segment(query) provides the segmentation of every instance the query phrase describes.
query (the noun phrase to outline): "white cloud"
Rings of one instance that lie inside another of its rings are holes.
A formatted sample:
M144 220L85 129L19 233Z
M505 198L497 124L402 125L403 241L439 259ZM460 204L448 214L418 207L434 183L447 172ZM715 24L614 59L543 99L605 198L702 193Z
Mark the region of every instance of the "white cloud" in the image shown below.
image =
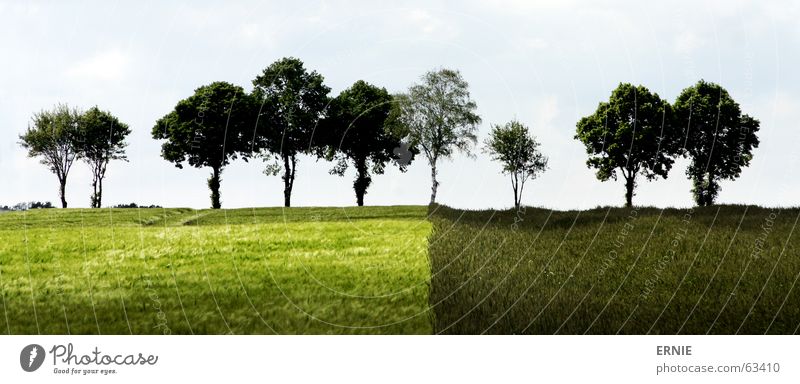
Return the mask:
M684 54L692 52L700 48L706 44L706 40L699 36L695 33L690 31L685 31L677 35L676 35L673 41L673 47L676 52Z
M549 95L534 104L533 108L534 114L534 130L539 129L546 129L552 127L559 114L559 107L558 98L554 95Z
M426 35L435 36L441 39L448 39L456 37L458 34L458 30L454 27L454 23L443 20L439 17L432 14L427 10L423 9L413 9L407 14L407 18L413 25L415 29L422 32Z
M67 69L67 75L71 77L94 80L113 81L117 81L121 80L127 75L130 65L130 56L126 53L118 49L111 49L81 60Z

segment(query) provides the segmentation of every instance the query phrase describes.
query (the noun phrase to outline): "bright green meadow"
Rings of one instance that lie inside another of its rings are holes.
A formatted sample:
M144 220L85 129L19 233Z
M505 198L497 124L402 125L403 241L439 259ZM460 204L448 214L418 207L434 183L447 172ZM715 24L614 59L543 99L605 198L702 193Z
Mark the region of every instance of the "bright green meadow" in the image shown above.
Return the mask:
M11 334L356 334L364 333L423 334L432 332L428 301L430 267L426 255L427 239L430 229L425 207L369 207L361 208L268 208L223 210L159 209L44 209L0 214L0 332Z

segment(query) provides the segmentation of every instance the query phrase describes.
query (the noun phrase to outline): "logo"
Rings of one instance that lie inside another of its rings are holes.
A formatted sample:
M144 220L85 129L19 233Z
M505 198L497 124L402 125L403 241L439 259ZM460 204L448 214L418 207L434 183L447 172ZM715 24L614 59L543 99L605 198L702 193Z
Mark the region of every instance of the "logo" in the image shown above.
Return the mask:
M23 370L27 372L32 372L37 370L42 364L44 362L45 354L43 347L37 344L32 344L23 348L20 354L20 364Z

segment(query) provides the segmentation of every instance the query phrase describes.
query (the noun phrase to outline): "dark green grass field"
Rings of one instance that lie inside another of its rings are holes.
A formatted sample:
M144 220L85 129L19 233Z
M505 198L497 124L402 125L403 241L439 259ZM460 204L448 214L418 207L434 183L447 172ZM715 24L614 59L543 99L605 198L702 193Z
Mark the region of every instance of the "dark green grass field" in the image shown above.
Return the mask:
M523 211L462 211L438 206L344 208L266 208L223 210L162 209L52 209L0 214L0 334L344 334L357 333L416 334L442 333L559 334L795 334L800 323L798 236L794 231L800 210L734 206L719 206L692 210L604 208L585 211L562 212L528 208Z
M426 253L430 225L425 219L425 207L371 207L367 208L270 208L227 210L155 209L52 209L0 214L0 332L12 334L276 334L382 333L399 334L432 333L432 324L427 307L430 269Z
M519 212L505 211L463 212L439 206L432 208L433 231L429 246L433 277L430 302L435 314L435 332L450 334L741 334L795 334L800 323L800 288L796 284L800 271L799 234L794 232L800 209L773 210L755 207L723 206L686 210L642 208L602 208L578 212L558 212L529 208Z

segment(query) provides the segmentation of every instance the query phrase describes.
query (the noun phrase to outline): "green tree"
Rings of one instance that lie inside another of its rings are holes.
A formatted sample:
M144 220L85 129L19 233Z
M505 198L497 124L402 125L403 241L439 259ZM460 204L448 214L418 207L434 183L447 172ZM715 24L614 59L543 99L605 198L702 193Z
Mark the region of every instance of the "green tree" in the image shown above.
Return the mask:
M45 165L57 176L59 183L59 195L61 200L62 208L67 208L66 193L66 184L68 175L72 165L79 154L79 131L78 122L80 114L77 109L71 108L64 104L59 104L51 110L43 110L33 115L32 120L24 134L19 136L21 146L27 150L29 157L39 157L41 163Z
M749 115L743 114L739 105L732 98L726 90L717 84L701 80L694 86L684 89L675 102L676 123L684 130L685 143L685 155L691 159L686 175L693 181L692 193L698 206L712 206L719 191L719 181L724 180L733 180L739 177L743 167L748 166L752 158L752 150L760 145L757 133L760 127L759 121Z
M481 119L475 112L477 105L470 97L467 83L457 70L441 69L423 74L421 83L412 85L406 94L397 96L397 103L399 110L397 123L407 132L412 147L419 148L420 152L425 155L431 168L432 183L430 204L435 203L439 183L437 179L437 167L440 159L451 158L456 150L471 156L471 149L477 142L476 131Z
M93 177L92 185L93 191L91 198L91 207L100 209L102 198L102 184L110 160L128 160L125 154L126 138L131 132L127 124L123 123L109 112L101 110L95 106L82 114L79 119L80 140L79 151L79 157L85 161L91 168Z
M631 207L636 183L636 177L640 174L651 180L657 177L667 178L668 173L680 148L680 134L670 123L671 109L669 104L643 86L635 86L622 82L612 93L608 101L600 103L595 113L582 118L577 124L576 138L584 144L588 155L587 166L597 169L597 178L602 181L616 180L618 171L625 180L625 194L626 206Z
M519 210L525 182L530 179L534 179L547 168L548 160L539 150L540 143L529 132L528 127L518 121L512 121L502 125L493 125L489 138L485 142L486 150L495 161L502 163L504 173L510 176L514 198L514 208Z
M353 185L358 206L363 206L365 194L372 181L371 172L375 174L383 174L387 163L393 160L403 172L410 161L404 161L395 157L394 152L403 145L401 138L391 132L386 123L392 106L392 96L383 88L379 88L364 81L359 80L332 100L328 108L328 114L322 126L329 152L327 157L338 159L337 164L330 172L342 177L351 162L357 172Z
M315 71L307 72L301 60L290 57L274 62L253 80L254 89L253 94L261 104L259 111L258 127L255 147L260 150L265 160L277 160L267 166L265 173L274 175L283 170L284 192L284 203L287 208L291 205L291 195L296 175L298 156L302 154L315 154L321 157L324 145L321 140L314 141L315 130L323 117L328 101L329 88L323 84L323 77Z
M257 108L253 98L240 87L224 82L216 82L197 88L192 96L180 101L170 113L158 120L151 133L154 139L166 140L162 145L162 157L181 169L185 161L194 168L209 167L213 170L207 184L211 191L211 206L216 209L221 208L220 193L221 174L224 168L231 161L241 157L247 160L252 144L252 133L255 126L255 112Z

